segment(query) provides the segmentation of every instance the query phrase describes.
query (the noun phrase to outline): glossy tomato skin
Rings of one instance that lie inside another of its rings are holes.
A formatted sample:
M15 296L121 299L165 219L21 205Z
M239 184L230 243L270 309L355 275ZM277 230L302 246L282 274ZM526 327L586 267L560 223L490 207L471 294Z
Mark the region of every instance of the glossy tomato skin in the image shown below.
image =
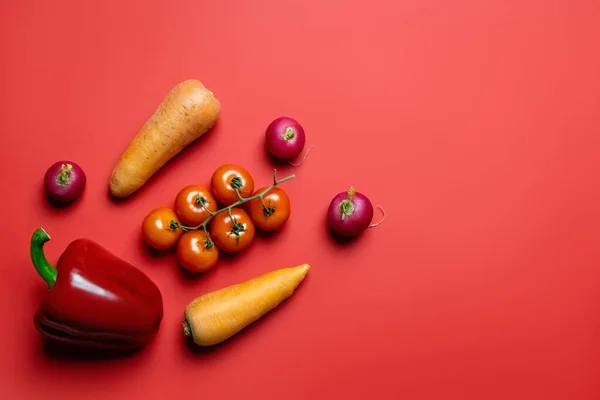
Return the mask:
M217 201L207 188L199 185L188 185L181 189L175 199L175 212L183 225L190 226L197 226L206 220L210 214L208 211L213 212L217 211L218 207Z
M203 230L195 230L185 232L178 241L177 246L177 258L181 266L188 270L195 272L204 272L212 268L216 265L219 257L219 250L207 236Z
M247 197L251 196L254 189L254 180L250 173L244 168L238 165L232 164L225 164L215 170L211 178L211 190L217 200L222 204L226 206L233 204L239 200L235 187L237 185L240 193L243 197Z
M175 245L183 232L180 228L171 229L171 221L178 223L179 221L177 216L172 208L166 207L159 207L149 212L144 219L142 223L142 235L144 240L152 247L156 249L163 250L169 249Z
M291 211L290 201L288 196L281 187L276 186L268 191L263 197L264 203L258 198L247 203L247 208L249 216L257 228L268 231L278 230L289 218ZM264 187L256 190L255 195L261 192L268 188Z
M217 215L210 221L210 229L211 237L217 247L222 250L228 252L238 252L247 248L253 241L255 234L255 227L249 216L243 209L235 207L231 209L231 216L226 210Z

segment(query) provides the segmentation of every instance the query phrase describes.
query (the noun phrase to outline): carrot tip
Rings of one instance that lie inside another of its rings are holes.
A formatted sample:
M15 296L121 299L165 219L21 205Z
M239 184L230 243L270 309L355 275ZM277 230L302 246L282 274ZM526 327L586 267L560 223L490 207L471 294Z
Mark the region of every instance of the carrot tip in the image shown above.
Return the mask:
M294 268L297 278L297 285L304 280L310 268L310 264L303 264Z
M302 280L306 275L310 269L310 265L308 264L302 264L298 266L294 268L292 268L299 272L300 272L303 276Z
M310 269L310 265L308 264L303 264L298 267L301 269L303 269L307 271Z

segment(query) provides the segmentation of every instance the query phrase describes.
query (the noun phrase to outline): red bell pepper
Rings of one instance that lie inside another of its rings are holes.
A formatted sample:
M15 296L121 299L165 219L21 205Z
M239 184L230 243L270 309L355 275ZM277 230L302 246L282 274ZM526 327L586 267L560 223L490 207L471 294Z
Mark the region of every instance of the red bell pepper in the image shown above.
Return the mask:
M70 243L58 260L56 269L48 263L43 251L43 246L51 237L40 227L32 235L30 247L31 259L38 273L47 283L49 288L34 318L35 327L45 336L55 340L81 346L105 349L135 349L146 345L158 331L163 317L163 302L160 290L148 276L132 265L118 258L99 245L87 239L77 239Z

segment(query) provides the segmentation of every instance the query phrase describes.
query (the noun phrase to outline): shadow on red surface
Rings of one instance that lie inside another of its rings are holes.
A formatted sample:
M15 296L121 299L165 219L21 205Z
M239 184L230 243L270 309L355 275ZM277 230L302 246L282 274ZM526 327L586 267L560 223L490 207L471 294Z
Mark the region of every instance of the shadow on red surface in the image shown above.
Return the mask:
M66 344L50 339L44 338L42 341L42 351L45 357L53 360L64 361L105 361L116 360L131 357L141 352L143 348L142 349L128 350L106 350L85 348Z

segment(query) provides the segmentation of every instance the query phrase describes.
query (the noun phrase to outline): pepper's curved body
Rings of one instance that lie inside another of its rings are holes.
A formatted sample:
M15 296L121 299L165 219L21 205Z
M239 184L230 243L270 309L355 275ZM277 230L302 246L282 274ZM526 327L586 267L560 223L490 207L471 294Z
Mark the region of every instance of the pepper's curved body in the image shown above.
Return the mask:
M163 302L161 292L154 282L140 270L112 254L94 242L87 239L77 239L70 243L58 260L56 270L47 262L43 254L42 245L50 239L46 232L40 228L34 232L31 242L31 258L38 272L48 283L49 288L34 318L35 327L44 335L55 340L85 347L108 349L134 349L146 345L158 331L163 317Z

